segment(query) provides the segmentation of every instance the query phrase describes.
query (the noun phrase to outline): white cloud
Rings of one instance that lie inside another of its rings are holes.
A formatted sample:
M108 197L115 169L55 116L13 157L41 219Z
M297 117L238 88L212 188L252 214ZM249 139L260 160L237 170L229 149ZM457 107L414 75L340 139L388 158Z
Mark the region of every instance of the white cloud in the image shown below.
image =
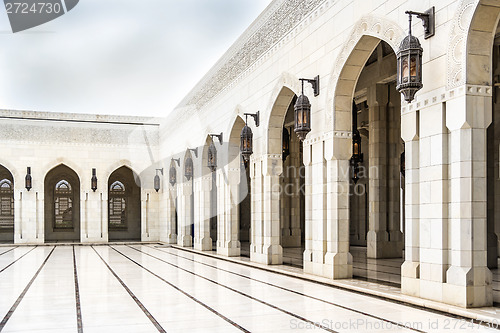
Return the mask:
M64 112L165 116L184 97L227 49L268 4L271 0L149 0L145 1L119 0L82 0L73 10L58 19L24 32L12 34L5 11L0 8L0 41L2 48L0 55L0 108Z

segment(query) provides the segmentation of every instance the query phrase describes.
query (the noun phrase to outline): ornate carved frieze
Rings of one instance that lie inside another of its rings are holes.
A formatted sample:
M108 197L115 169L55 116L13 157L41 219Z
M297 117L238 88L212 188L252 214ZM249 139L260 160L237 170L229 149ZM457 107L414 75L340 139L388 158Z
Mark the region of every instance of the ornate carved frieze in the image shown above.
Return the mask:
M329 3L335 0L283 0L274 2L274 7L268 9L243 35L228 51L223 57L205 76L200 82L185 98L177 108L183 108L189 105L195 105L195 110L200 108L206 104L219 93L229 86L235 80L248 69L260 58L265 54L273 49L286 35L294 30L302 21L310 16L318 6L325 2Z
M459 6L452 21L447 50L447 62L448 66L447 71L447 90L450 90L465 84L466 80L467 41L468 34L473 14L480 0L462 0Z

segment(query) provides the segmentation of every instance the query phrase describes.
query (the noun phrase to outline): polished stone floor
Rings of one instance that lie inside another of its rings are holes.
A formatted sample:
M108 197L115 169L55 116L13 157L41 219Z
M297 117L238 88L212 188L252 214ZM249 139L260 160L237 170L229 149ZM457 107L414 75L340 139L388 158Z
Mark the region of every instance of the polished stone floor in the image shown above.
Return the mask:
M490 330L483 325L404 305L303 280L159 245L135 245L4 247L0 247L0 332L233 332L274 332L297 331L358 332L390 331L403 332L442 331L476 332Z

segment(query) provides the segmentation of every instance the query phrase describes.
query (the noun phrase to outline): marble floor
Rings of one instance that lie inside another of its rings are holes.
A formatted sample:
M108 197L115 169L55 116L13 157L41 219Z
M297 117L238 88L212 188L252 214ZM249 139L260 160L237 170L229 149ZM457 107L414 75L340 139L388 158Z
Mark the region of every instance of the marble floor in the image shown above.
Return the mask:
M27 246L0 247L0 332L231 332L280 332L291 331L363 332L385 331L408 332L447 331L487 331L491 329L479 323L448 316L335 288L168 247L151 244L111 245L98 246L62 245L33 247Z

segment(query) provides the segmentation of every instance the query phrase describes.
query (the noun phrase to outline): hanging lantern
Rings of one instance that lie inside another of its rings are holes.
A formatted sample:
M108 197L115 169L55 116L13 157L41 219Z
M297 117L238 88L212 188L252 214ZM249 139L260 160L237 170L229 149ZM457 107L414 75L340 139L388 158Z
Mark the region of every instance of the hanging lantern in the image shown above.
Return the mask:
M173 186L176 184L177 178L177 173L174 161L176 161L179 166L180 164L180 159L173 159L172 157L171 166L169 172L169 181L172 186Z
M289 148L290 142L290 136L289 132L286 127L283 127L282 142L282 159L284 163L286 159L290 154L290 150Z
M25 179L25 187L29 192L32 187L32 180L31 171L31 167L27 167L27 173Z
M295 128L294 130L297 135L302 142L311 130L310 123L311 108L311 104L309 103L309 99L303 94L299 96L294 107L295 113Z
M188 156L185 162L185 176L188 181L190 181L193 176L193 161L191 157L189 156Z
M160 189L161 182L160 177L158 174L158 171L160 171L163 176L163 168L159 169L156 169L156 174L154 178L154 188L157 193ZM172 184L172 187L175 183L175 181L174 179L174 184ZM175 168L174 166L174 170L175 172ZM172 171L171 169L170 171Z
M352 112L352 156L350 160L351 167L352 171L352 178L355 184L359 181L359 164L363 162L363 155L361 151L361 136L357 127L357 108L354 100L353 99Z
M249 126L245 125L242 130L241 132L240 139L240 147L241 153L245 162L249 161L250 157L251 154L252 156L253 150L253 134L251 129Z
M174 186L176 183L176 169L174 165L173 164L170 168L169 173L169 181L172 186ZM159 182L159 179L158 180Z
M298 98L296 102L294 107L295 115L295 127L294 131L298 136L301 141L303 141L311 130L311 124L310 120L311 114L311 105L307 96L304 95L304 81L311 83L314 92L314 96L319 96L319 76L317 76L313 79L299 79L302 83L302 93Z
M249 161L250 157L253 153L253 133L251 129L248 125L248 116L253 116L256 126L259 127L260 121L260 111L256 111L258 112L253 114L251 113L244 113L245 117L245 125L241 131L240 140L240 150L243 157L243 160L245 163Z
M96 169L94 168L92 168L91 186L91 188L94 193L97 189L97 184Z
M425 32L425 38L428 38L434 35L434 6L430 9L423 13L414 12L408 11L405 13L409 15L409 34L403 40L400 45L397 55L397 82L396 89L403 94L404 98L407 102L413 101L416 92L423 87L422 78L422 56L423 50L417 37L412 36L411 27L412 15L415 15L423 21Z
M213 142L212 142L208 150L208 167L213 173L217 168L217 151L215 146Z

